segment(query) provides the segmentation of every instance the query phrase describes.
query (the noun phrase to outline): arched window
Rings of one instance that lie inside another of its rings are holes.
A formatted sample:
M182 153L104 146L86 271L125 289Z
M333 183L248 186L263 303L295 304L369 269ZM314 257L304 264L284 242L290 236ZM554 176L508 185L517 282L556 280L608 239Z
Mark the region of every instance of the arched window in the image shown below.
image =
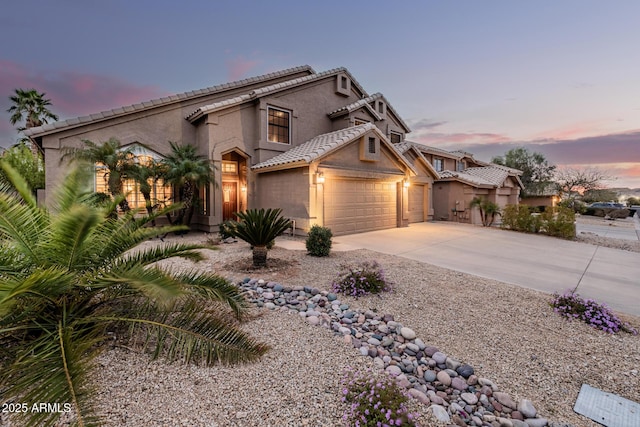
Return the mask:
M172 197L172 190L171 186L165 185L161 178L149 178L148 181L151 186L151 200L152 206L159 205L165 206L170 204ZM130 178L123 181L123 190L130 208L134 209L145 208L146 204L143 194L140 192L139 183ZM130 147L130 152L133 154L132 161L138 164L147 166L151 165L153 161L158 162L163 158L160 154L156 153L137 144ZM95 185L95 191L109 194L108 185L108 176L106 168L103 164L96 164Z

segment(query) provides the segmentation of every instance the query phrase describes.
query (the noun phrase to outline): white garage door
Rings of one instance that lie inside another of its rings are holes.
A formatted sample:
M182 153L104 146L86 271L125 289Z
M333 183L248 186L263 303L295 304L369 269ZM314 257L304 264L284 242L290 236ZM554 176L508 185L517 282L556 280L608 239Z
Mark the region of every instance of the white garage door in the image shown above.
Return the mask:
M324 191L325 209L325 226L331 229L334 235L346 234L397 227L396 182L381 182L373 180L362 180L330 179L326 182Z
M409 198L409 223L421 222L425 221L425 185L412 184L409 188L408 194Z

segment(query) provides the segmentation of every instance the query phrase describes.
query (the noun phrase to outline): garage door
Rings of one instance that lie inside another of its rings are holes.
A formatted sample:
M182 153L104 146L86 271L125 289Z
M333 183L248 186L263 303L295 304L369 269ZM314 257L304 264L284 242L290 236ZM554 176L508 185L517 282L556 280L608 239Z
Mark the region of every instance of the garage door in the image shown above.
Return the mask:
M421 222L425 221L425 186L423 185L412 184L409 188L409 205L409 223Z
M397 227L396 202L396 182L383 182L372 180L352 180L330 179L326 182L324 191L325 209L325 226L330 228L334 235L346 234Z

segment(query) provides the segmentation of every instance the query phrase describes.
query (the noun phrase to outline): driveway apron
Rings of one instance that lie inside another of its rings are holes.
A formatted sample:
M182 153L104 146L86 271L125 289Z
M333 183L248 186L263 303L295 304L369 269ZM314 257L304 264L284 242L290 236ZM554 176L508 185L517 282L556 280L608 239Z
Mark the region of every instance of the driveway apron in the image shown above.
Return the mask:
M528 234L456 223L435 222L413 224L405 228L397 228L338 237L334 237L334 250L344 250L362 248L403 257L483 277L551 293L564 291L578 287L578 293L584 297L607 303L613 309L640 316L640 254L545 236Z

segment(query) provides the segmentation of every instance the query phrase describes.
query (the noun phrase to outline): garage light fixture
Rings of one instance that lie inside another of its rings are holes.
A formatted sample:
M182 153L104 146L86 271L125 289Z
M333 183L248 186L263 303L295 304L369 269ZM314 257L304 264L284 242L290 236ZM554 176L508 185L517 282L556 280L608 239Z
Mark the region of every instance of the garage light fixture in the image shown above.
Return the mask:
M325 178L323 173L322 172L318 172L317 174L316 172L316 183L319 184L324 184L325 182Z
M410 183L409 180L405 179L404 181L403 179L403 184L404 188L408 188L410 187Z

